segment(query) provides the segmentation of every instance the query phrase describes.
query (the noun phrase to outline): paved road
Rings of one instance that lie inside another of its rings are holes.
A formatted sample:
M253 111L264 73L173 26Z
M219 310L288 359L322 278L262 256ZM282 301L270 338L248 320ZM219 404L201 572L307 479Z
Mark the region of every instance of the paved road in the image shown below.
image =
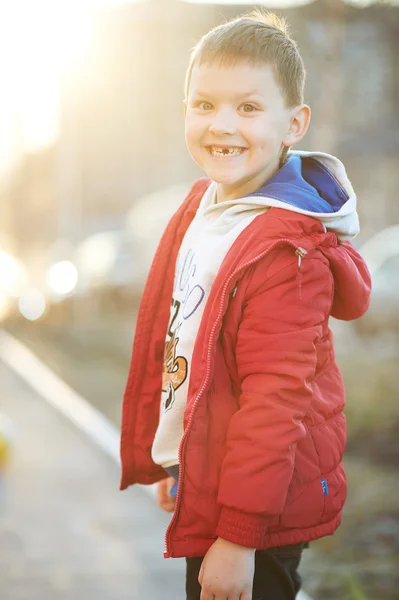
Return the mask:
M0 409L14 421L17 437L14 458L7 474L2 477L0 492L0 600L178 600L183 598L184 560L164 560L163 555L163 536L169 517L157 509L152 499L140 489L130 488L124 492L118 492L119 470L114 461L101 452L82 432L50 406L2 362L0 366Z

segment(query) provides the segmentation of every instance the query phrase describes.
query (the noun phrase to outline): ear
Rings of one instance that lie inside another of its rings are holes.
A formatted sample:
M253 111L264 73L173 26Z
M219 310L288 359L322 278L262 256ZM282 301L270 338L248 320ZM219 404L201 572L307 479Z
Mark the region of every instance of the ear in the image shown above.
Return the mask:
M294 145L302 140L308 129L311 117L311 111L309 105L303 104L294 108L291 114L289 128L283 141L283 145L289 147Z
M187 103L186 99L183 100L184 112L184 118L186 117L187 109Z

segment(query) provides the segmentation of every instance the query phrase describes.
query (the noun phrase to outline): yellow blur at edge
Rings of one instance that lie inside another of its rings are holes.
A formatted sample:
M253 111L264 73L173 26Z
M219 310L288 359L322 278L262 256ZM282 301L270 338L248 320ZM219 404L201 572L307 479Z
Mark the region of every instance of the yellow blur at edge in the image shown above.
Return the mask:
M4 469L7 465L9 463L11 452L11 447L10 442L0 431L0 471Z
M12 452L14 435L12 423L4 414L0 413L0 472L5 469L10 461Z

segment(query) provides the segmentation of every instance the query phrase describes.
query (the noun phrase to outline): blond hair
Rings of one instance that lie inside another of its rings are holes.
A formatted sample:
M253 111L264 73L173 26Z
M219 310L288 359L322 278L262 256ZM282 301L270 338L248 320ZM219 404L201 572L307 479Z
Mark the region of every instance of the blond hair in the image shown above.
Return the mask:
M290 37L286 20L260 8L249 13L215 27L202 37L192 50L185 80L185 96L187 100L192 72L194 65L209 64L216 59L224 66L229 66L241 60L248 60L253 66L260 66L268 64L272 66L276 82L283 96L287 108L292 108L303 103L306 71L296 42Z

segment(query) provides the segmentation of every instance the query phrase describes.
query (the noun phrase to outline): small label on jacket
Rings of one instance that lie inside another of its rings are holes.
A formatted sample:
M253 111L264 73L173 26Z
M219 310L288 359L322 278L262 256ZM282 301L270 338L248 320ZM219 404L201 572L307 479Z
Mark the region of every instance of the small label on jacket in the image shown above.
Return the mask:
M324 495L328 495L328 487L327 480L325 479L321 480L321 481L323 492Z

